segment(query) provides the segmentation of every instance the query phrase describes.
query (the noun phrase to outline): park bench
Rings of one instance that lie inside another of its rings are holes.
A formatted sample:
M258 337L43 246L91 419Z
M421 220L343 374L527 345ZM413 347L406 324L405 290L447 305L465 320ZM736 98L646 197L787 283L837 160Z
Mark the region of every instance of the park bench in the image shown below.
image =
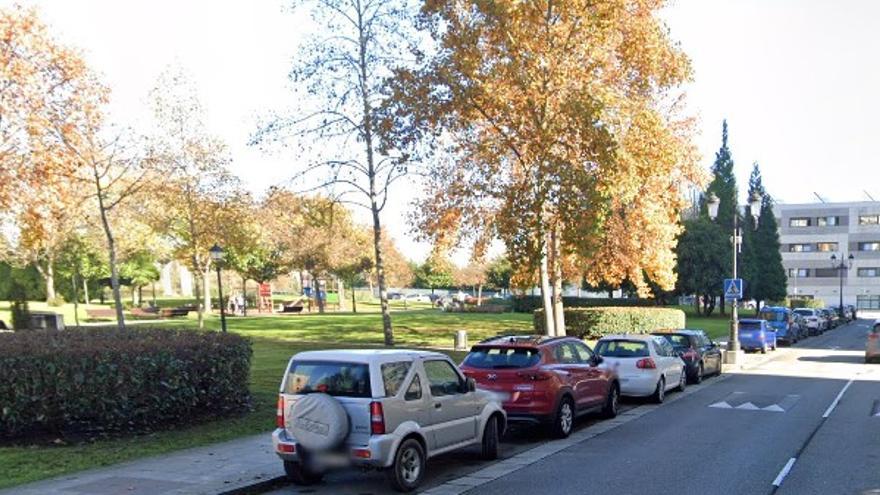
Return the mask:
M87 308L86 311L88 318L92 319L115 318L115 312L113 309L105 308Z
M162 308L160 311L160 315L162 318L181 317L186 317L190 311L189 306L173 308Z
M132 308L130 311L130 315L138 317L154 317L158 316L158 308Z
M282 302L280 313L301 313L304 309L301 299L294 301L286 301Z

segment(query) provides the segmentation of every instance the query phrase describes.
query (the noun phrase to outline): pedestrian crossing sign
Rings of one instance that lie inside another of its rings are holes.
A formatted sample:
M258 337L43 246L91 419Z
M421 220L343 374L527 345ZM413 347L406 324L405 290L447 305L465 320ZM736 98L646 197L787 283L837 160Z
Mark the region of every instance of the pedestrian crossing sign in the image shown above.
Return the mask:
M724 290L724 298L727 300L741 300L742 296L743 280L738 278L739 279L725 279L723 284Z

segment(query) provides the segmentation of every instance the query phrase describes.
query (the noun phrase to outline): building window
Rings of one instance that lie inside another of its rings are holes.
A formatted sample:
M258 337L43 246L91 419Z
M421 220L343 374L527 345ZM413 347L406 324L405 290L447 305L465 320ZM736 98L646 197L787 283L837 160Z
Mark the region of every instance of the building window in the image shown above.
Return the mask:
M813 248L812 244L789 244L789 252L812 252Z
M870 242L860 242L858 245L859 251L880 251L880 241L874 241Z
M791 218L789 222L790 227L809 227L811 218Z
M791 278L804 278L809 277L809 269L803 268L792 268L788 270L788 276Z
M830 216L826 217L817 217L817 226L823 227L830 226L839 226L839 217L835 216Z
M858 277L880 277L880 268L874 267L869 268L858 268L857 273Z
M880 309L880 295L857 295L857 309L862 310L875 310Z
M821 252L836 252L838 249L838 243L834 242L821 242L817 244L817 250Z
M859 218L859 225L876 225L880 224L880 215L861 215Z
M825 278L838 277L838 270L833 268L818 268L814 270L814 276L818 278Z

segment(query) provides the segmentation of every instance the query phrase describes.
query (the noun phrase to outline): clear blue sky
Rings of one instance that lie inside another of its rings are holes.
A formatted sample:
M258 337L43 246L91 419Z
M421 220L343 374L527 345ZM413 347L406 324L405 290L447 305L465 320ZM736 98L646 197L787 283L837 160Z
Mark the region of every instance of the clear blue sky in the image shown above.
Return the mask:
M880 64L876 63L880 47L880 0L677 0L662 13L673 35L693 61L696 81L688 88L690 109L700 120L701 135L696 140L707 168L720 142L721 119L729 119L730 141L742 193L754 160L760 162L768 191L783 202L812 202L814 190L830 201L864 200L863 188L880 200L880 174L874 150L880 131L880 97ZM148 2L121 2L117 0L22 0L24 4L36 3L60 39L81 48L90 64L103 75L113 91L112 111L116 121L133 125L145 115L146 95L162 68L172 62L188 68L198 85L208 111L210 127L228 142L234 156L234 169L256 192L291 175L290 157L265 156L245 145L260 113L290 101L286 85L289 58L308 23L283 10L285 3L273 0L229 2L156 0ZM422 259L429 247L409 240L408 226L399 221L417 189L400 182L383 219L407 255Z

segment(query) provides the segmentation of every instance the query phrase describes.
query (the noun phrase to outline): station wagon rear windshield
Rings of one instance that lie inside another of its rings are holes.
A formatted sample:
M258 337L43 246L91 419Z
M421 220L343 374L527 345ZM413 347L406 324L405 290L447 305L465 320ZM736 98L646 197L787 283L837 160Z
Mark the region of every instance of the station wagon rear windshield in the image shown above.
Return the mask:
M598 343L596 347L596 353L604 357L626 358L633 357L649 357L649 351L646 342L641 341L619 340L603 340Z
M481 346L483 347L475 347L465 359L463 364L474 368L489 369L508 369L527 368L536 365L540 360L540 354L538 350L529 348L499 347Z
M689 348L691 345L689 340L687 336L678 334L663 334L662 337L666 339L674 348Z
M760 318L770 322L781 322L785 321L785 313L781 312L767 311L762 311L760 314Z
M740 321L739 324L739 329L742 330L761 330L761 323L759 322L746 322Z
M332 396L368 398L372 396L370 384L369 364L358 363L314 361L296 361L291 364L285 385L285 393L292 394L325 393Z

